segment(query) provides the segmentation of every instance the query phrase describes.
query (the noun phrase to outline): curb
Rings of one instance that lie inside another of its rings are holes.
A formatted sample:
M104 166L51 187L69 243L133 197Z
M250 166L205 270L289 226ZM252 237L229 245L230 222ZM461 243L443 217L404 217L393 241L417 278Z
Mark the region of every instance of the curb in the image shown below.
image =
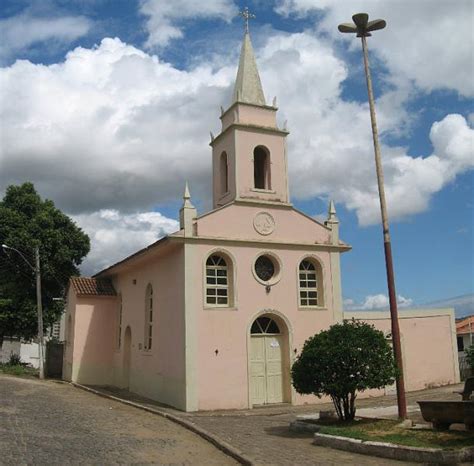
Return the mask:
M474 447L469 447L456 450L445 450L429 448L412 447L387 443L371 441L365 441L351 438L315 433L313 443L315 445L337 449L350 452L404 461L408 461L424 463L449 464L455 464L465 462L470 462L474 460Z
M104 393L86 386L73 382L69 382L72 386L105 398L109 399L158 415L184 427L194 433L198 435L209 442L217 448L243 465L251 466L255 465L254 461L248 458L236 448L202 428L191 422L169 413L137 403Z
M309 433L313 434L319 432L322 426L315 423L307 422L298 419L292 422L291 422L289 426L289 430L296 433Z

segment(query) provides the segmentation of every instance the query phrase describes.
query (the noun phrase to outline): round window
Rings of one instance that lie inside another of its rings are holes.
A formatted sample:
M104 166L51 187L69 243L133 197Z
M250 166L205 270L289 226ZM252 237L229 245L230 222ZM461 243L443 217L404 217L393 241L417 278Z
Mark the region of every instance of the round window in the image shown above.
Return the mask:
M271 258L265 255L261 255L263 256L258 257L255 263L255 273L262 281L267 282L271 280L275 274L275 265Z
M267 287L268 292L268 287L272 286L279 282L281 278L282 265L280 259L273 252L261 251L259 255L255 258L251 269L255 279L261 284Z
M278 273L279 267L275 260L269 256L264 255L257 258L255 262L255 275L263 282L268 282L272 281Z

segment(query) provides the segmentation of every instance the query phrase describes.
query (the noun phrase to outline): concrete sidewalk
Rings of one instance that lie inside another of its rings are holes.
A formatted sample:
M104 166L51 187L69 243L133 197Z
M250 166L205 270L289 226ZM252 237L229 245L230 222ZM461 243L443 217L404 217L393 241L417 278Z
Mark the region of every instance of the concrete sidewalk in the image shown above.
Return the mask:
M374 458L312 445L312 435L290 432L288 426L299 415L309 415L324 410L332 409L332 403L327 403L301 406L281 405L243 410L215 411L209 412L185 413L123 390L112 388L92 387L103 394L114 396L179 418L187 421L241 452L256 464L287 465L342 464L385 465L402 463L397 461ZM366 413L371 417L379 413L381 417L396 417L396 395L362 399L357 401L359 415ZM452 394L453 390L460 389L463 384L407 393L407 402L410 407L409 418L419 417L416 401L429 399L434 400L459 399L459 395Z

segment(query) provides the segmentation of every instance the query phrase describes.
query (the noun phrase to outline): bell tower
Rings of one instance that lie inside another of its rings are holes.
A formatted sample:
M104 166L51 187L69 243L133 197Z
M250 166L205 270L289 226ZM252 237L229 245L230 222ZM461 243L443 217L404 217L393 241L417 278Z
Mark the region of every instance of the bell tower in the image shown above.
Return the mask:
M276 120L276 97L271 105L267 105L265 99L255 58L248 28L248 19L252 17L246 9L241 15L247 20L231 105L226 110L222 109L220 118L222 125L220 134L215 137L211 134L213 177L213 207L217 208L234 201L289 203L286 144L286 136L290 133L285 129L278 128Z

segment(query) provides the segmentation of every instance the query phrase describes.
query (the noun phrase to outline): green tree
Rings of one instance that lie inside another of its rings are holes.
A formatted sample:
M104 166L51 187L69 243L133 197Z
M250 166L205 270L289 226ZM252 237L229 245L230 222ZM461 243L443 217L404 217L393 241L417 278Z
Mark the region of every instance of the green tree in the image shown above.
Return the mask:
M465 349L465 352L467 360L467 361L471 370L474 370L474 345L472 345Z
M302 351L292 367L292 374L293 384L297 392L303 394L313 394L319 397L326 395L330 396L334 404L339 420L353 420L356 412L355 403L357 392L369 389L381 388L394 382L396 374L396 367L391 347L382 333L367 323L352 320L336 324L308 339L305 343Z
M89 238L69 217L56 208L51 200L42 200L31 183L25 183L19 186L12 185L7 188L6 193L0 204L0 244L5 244L22 252L31 265L35 267L34 248L39 246L41 261L42 297L45 328L53 323L62 314L63 302L52 301L54 297L62 297L70 277L79 274L78 267L90 249ZM1 249L0 254L0 345L4 336L16 336L29 339L37 334L36 282L34 272L15 251Z

